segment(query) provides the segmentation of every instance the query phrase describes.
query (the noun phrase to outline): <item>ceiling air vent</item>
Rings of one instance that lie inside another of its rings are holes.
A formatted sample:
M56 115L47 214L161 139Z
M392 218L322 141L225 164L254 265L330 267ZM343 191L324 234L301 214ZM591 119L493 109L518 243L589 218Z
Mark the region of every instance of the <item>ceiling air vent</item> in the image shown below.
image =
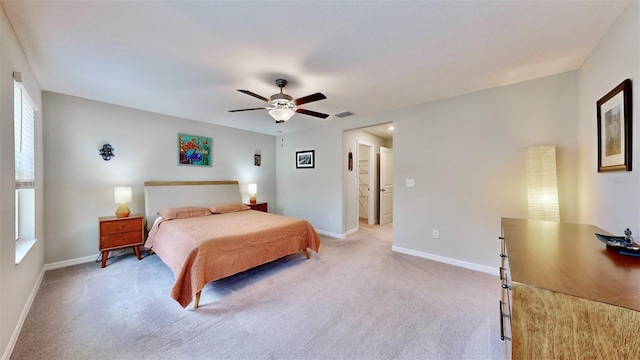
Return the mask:
M335 117L342 118L354 115L352 112L348 111L344 111L339 113L334 114Z

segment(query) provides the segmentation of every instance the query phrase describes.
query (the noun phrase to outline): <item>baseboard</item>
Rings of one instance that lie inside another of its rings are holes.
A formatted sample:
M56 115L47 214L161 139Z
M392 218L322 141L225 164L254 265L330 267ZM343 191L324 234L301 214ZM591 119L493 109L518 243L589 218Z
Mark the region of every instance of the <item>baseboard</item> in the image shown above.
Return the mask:
M345 239L346 237L346 235L345 234L341 234L329 232L322 230L316 229L316 233L340 239Z
M43 268L44 271L52 270L66 267L95 261L99 255L98 254L92 255L80 258L72 259L53 263L45 264Z
M43 267L35 284L24 306L15 328L11 336L3 354L1 360L9 360L18 339L27 316L34 301L46 271Z
M359 228L357 227L346 231L345 235L347 236L351 234L355 233L359 231Z
M460 260L441 256L409 249L396 246L392 246L392 251L405 254L419 257L435 261L452 265L472 270L489 274L497 276L500 270L497 268L477 264Z

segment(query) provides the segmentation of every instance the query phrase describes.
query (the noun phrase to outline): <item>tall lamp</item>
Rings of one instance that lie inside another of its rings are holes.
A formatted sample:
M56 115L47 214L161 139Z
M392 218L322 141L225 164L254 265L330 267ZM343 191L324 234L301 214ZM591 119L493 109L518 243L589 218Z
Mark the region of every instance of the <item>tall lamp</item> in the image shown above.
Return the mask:
M249 183L251 184L248 184L248 191L250 195L250 203L252 204L256 204L257 184L253 183Z
M528 200L529 218L534 219L554 221L560 221L557 180L556 163L556 149L555 145L545 145L541 146L534 146L526 148L526 162L527 178Z
M132 200L132 191L131 187L114 187L114 195L115 203L118 203L119 205L115 213L116 217L121 218L130 216L130 211L126 203L130 203Z

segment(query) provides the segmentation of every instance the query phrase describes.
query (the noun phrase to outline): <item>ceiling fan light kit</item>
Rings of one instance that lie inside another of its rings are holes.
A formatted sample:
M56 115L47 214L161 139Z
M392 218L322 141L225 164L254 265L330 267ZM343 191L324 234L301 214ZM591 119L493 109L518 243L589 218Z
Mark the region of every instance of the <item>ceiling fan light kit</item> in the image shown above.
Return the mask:
M289 95L283 93L283 88L287 85L287 81L283 79L277 79L275 82L280 89L280 93L272 95L269 99L247 90L238 90L238 91L257 98L263 101L267 102L268 106L261 108L254 108L231 110L228 112L235 112L257 110L269 110L268 112L277 123L282 123L288 121L296 112L307 115L326 119L329 115L313 111L298 108L297 106L300 105L316 101L326 99L326 96L319 92L295 100Z
M269 110L270 117L271 116L275 119L276 123L282 123L287 121L293 116L295 111L287 108L276 108Z

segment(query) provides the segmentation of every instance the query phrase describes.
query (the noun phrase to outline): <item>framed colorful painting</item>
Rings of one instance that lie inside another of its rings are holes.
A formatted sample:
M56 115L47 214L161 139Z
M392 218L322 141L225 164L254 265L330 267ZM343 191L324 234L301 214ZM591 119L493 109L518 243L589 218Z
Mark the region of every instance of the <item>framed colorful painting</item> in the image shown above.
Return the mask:
M200 136L178 133L178 164L181 165L204 166L211 166L212 152L211 153L212 145L212 138Z

